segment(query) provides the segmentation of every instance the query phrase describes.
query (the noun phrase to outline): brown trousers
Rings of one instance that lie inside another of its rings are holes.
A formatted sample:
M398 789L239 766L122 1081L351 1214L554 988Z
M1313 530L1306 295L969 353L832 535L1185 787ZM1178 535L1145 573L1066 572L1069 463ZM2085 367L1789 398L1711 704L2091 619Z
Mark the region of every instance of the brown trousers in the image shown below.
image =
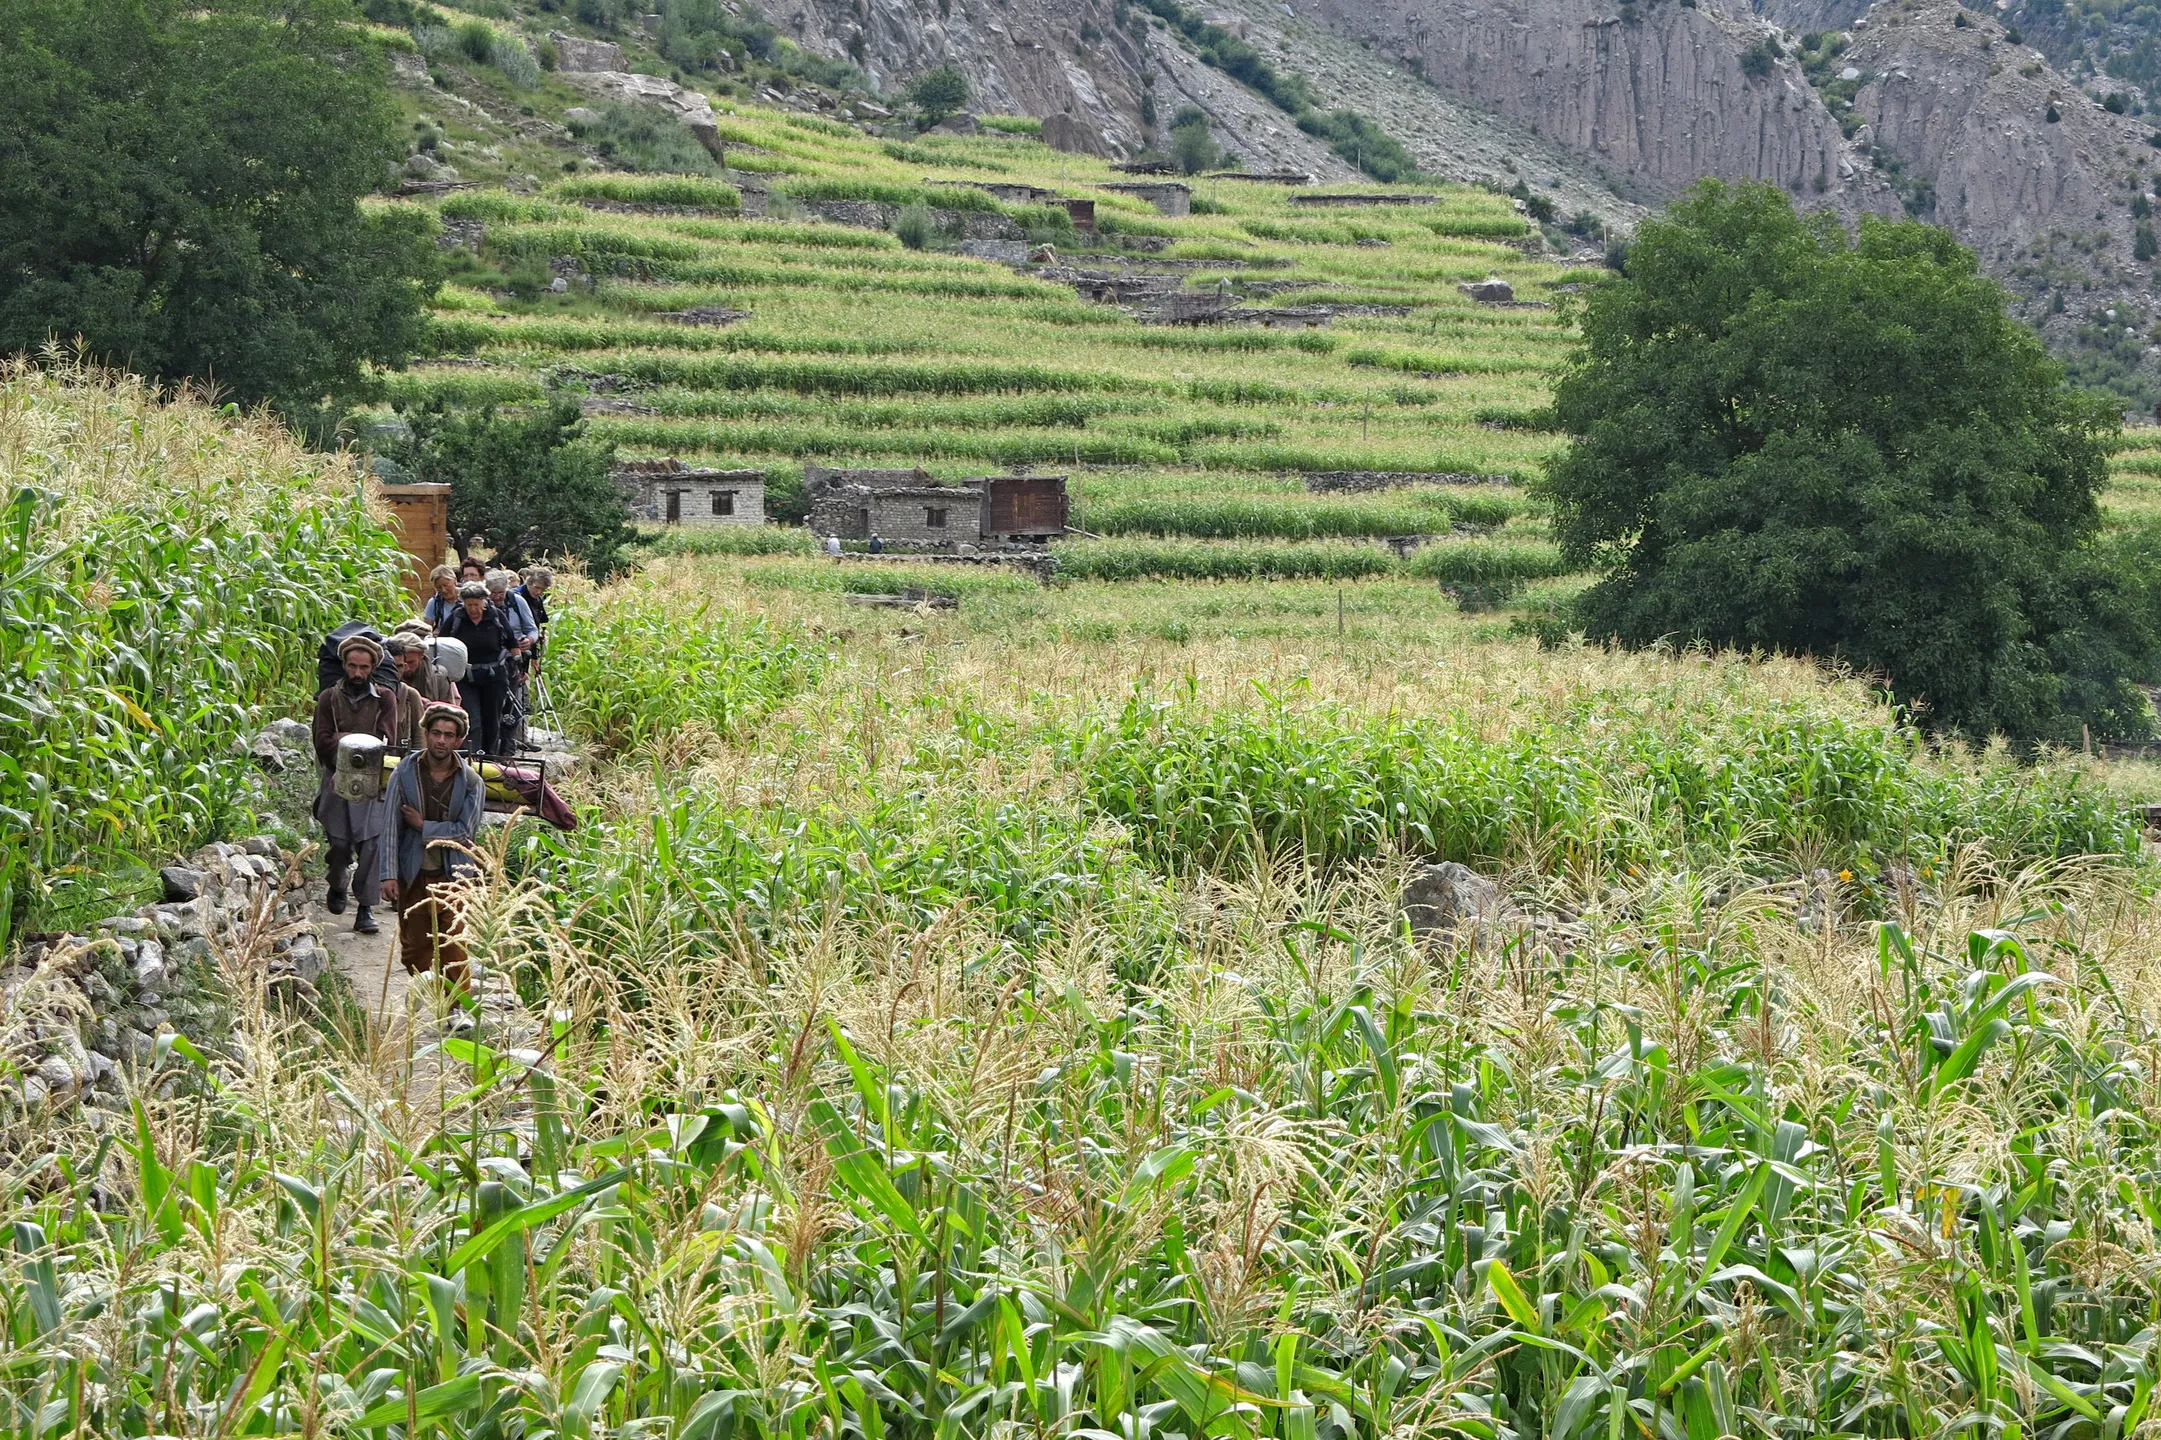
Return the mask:
M423 871L400 890L398 906L400 952L404 967L411 975L438 971L449 981L462 987L466 982L468 956L457 937L458 923L447 902L432 892L450 883L446 873Z

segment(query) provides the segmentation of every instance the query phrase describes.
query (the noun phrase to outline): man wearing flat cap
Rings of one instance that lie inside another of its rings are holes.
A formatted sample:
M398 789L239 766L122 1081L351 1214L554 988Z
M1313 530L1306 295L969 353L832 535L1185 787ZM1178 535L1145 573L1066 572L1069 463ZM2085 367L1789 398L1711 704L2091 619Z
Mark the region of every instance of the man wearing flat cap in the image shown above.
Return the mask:
M375 669L385 656L381 644L364 633L346 638L338 651L344 679L319 694L313 716L312 739L322 778L314 810L328 841L328 890L325 907L333 914L343 913L346 905L348 871L357 858L359 881L354 931L361 934L376 934L378 927L372 915L373 888L369 882L379 872L379 841L385 821L381 800L353 801L340 797L333 785L338 742L351 733L372 736L391 746L399 743L398 694L374 681Z
M483 780L459 753L470 727L465 711L453 706L431 702L420 717L423 749L407 754L391 777L385 802L390 818L390 844L384 847L379 883L383 901L394 906L399 917L399 949L409 973L436 972L462 989L466 982L467 953L457 937L457 923L439 889L474 867L469 852L477 842L484 802Z

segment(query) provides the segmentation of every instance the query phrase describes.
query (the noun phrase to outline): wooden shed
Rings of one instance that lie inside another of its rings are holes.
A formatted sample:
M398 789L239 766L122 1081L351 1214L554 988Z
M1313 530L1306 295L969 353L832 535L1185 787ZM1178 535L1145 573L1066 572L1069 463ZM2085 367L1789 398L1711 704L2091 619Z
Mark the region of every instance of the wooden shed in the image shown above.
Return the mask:
M980 535L987 540L1046 540L1062 536L1068 526L1069 508L1066 476L1032 476L1010 475L985 477L979 482L984 494Z
M444 563L449 553L448 510L450 487L446 484L377 484L377 492L390 508L392 527L401 548L409 558L405 582L417 597L429 593L428 574L435 566Z

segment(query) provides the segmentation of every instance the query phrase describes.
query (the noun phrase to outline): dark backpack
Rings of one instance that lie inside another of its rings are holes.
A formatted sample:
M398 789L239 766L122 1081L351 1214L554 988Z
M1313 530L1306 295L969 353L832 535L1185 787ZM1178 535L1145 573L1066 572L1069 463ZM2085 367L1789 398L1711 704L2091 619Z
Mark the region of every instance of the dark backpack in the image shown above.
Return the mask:
M343 682L344 672L338 649L345 641L357 634L372 639L379 645L383 644L385 637L365 621L352 620L334 629L321 644L318 651L318 694ZM397 663L386 654L378 664L373 677L376 684L387 687L394 695L401 681Z

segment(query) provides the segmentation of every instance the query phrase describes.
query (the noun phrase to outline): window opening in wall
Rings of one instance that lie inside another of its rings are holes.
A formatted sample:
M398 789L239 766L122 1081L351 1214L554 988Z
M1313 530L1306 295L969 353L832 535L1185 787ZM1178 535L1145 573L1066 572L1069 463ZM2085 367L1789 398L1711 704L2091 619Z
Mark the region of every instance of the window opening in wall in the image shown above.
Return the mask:
M711 514L718 517L734 516L735 512L735 492L729 491L710 491Z
M925 524L927 528L946 528L948 511L946 507L926 507L926 513Z

